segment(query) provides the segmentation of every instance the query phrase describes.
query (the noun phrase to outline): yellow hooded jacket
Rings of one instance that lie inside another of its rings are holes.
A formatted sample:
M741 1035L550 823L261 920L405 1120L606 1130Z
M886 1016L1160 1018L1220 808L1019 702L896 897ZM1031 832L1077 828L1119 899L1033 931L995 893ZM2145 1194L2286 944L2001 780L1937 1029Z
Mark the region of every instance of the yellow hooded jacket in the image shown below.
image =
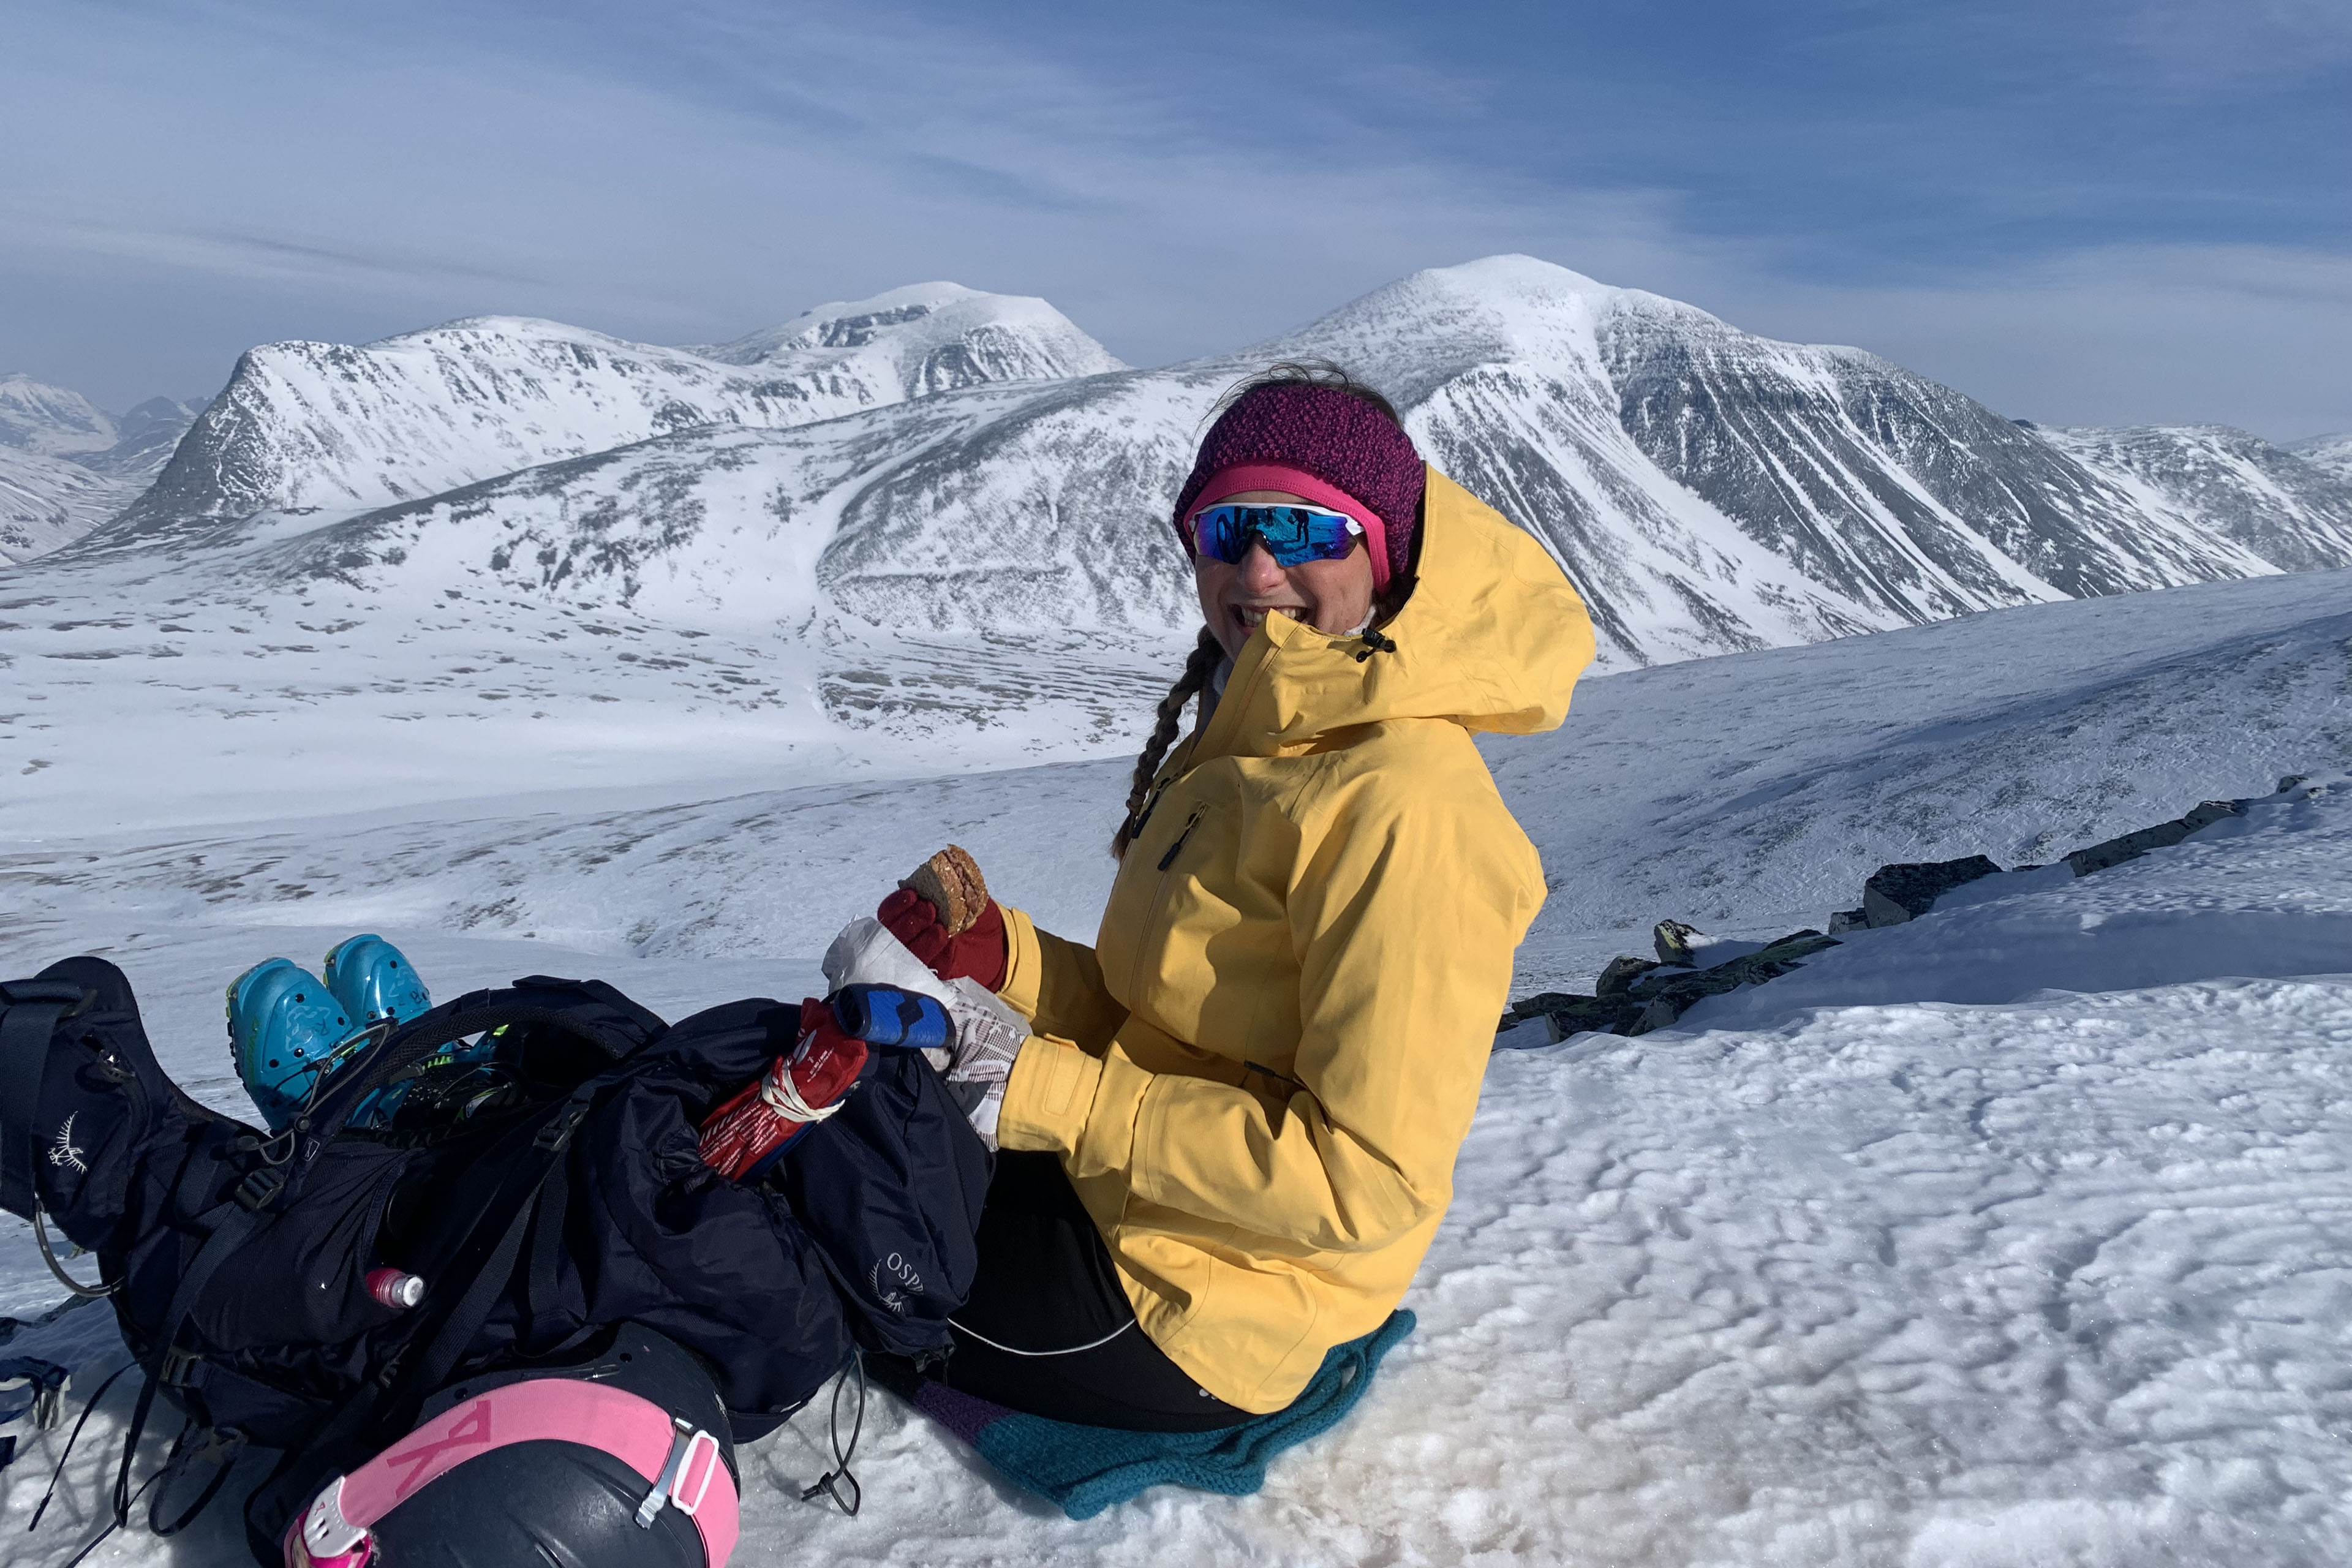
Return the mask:
M1003 1148L1055 1151L1103 1236L1141 1326L1166 1354L1214 1396L1255 1414L1284 1408L1335 1346L1375 1329L1402 1298L1450 1202L1453 1164L1471 1121L1517 945L1545 897L1539 858L1500 797L1470 734L1555 729L1594 647L1587 612L1559 568L1528 536L1432 469L1416 590L1385 631L1393 652L1270 615L1240 653L1208 724L1171 756L1110 895L1095 949L1063 941L1007 909L1009 966L1002 994L1034 1022L1008 1083L998 1130Z

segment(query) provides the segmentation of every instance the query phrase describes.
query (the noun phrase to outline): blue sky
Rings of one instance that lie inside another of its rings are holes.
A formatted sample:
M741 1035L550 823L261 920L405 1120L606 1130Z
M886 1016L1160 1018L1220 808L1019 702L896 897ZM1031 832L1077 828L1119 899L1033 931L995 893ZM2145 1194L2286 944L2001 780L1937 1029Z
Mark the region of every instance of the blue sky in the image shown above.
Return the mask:
M2019 416L2062 423L2230 421L2282 439L2352 426L2352 13L2343 0L2103 0L1490 5L873 3L794 5L735 0L392 5L0 1L0 365L82 389L109 405L216 388L242 347L275 338L362 340L467 313L538 313L659 342L724 339L820 303L935 278L1050 299L1125 358L1144 364L1242 345L1416 268L1513 249L1698 303L1750 331L1869 347Z

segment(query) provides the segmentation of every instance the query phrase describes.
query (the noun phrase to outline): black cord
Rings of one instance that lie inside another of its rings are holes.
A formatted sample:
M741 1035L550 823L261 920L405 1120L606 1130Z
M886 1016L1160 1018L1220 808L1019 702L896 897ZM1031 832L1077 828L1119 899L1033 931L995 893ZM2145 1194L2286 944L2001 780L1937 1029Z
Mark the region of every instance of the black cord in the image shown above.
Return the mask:
M65 1448L53 1470L48 1485L27 1526L28 1532L37 1527L56 1492L64 1468L86 1423L112 1384L138 1363L131 1362L119 1368L103 1382L89 1400L73 1427Z
M803 1490L801 1496L803 1501L814 1501L821 1495L829 1497L846 1516L856 1518L862 1504L862 1488L849 1467L858 1444L868 1389L861 1352L853 1351L851 1364L835 1382L828 1416L828 1433L837 1468ZM841 1395L852 1372L856 1375L857 1399L851 1435L845 1452L838 1431L838 1412ZM850 1495L845 1500L840 1488L845 1484Z

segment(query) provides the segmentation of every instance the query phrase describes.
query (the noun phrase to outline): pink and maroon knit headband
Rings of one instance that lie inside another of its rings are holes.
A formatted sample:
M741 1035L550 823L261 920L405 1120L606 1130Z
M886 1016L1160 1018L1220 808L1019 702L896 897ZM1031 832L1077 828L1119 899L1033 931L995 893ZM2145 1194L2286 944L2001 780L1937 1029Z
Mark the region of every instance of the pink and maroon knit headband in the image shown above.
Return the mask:
M1378 588L1408 569L1425 477L1423 463L1409 437L1373 405L1336 387L1278 383L1247 391L1211 426L1171 518L1181 540L1190 546L1182 525L1192 514L1233 494L1259 489L1286 490L1363 522Z

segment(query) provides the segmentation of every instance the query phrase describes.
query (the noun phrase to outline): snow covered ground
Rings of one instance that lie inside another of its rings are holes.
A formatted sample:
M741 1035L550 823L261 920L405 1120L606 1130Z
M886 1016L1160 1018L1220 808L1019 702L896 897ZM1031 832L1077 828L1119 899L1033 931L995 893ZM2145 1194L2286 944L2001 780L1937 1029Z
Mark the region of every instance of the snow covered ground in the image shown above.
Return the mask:
M1734 937L1822 924L1879 862L1970 855L2037 862L2217 797L2268 795L2287 773L2327 784L2088 879L2037 871L1979 882L1910 925L1861 933L1770 985L1708 1001L1667 1032L1498 1051L1457 1177L1457 1202L1408 1300L1422 1322L1348 1425L1277 1464L1263 1494L1235 1502L1165 1490L1079 1525L1005 1490L955 1443L887 1402L869 1411L856 1521L796 1500L824 1463L813 1415L746 1452L746 1563L987 1563L1064 1554L1111 1563L2041 1565L2334 1564L2352 1558L2352 574L2336 572L2021 608L1857 639L1674 665L1591 681L1559 735L1492 745L1498 780L1544 854L1554 893L1520 960L1519 991L1581 984L1667 915ZM200 1097L234 1105L216 998L236 969L276 952L310 963L337 936L380 929L445 993L533 971L600 973L671 1015L723 997L813 989L823 941L942 838L971 847L1000 893L1073 935L1091 930L1126 769L1119 758L914 778L822 776L784 788L694 787L695 735L662 730L674 768L596 793L486 771L478 800L456 806L385 794L365 816L318 815L335 762L288 761L236 795L239 820L99 832L55 797L0 845L0 971L105 950L140 982L165 1058ZM61 1564L87 1535L121 1427L101 1412L38 1534L13 1536L8 1563ZM122 1356L101 1307L19 1332L7 1350L71 1361L84 1394ZM242 1550L225 1510L180 1540L110 1540L92 1563L232 1564ZM0 1310L27 1316L57 1297L20 1225L0 1230ZM51 1434L1 1475L0 1531L20 1530L60 1445ZM656 719L653 688L615 687Z

